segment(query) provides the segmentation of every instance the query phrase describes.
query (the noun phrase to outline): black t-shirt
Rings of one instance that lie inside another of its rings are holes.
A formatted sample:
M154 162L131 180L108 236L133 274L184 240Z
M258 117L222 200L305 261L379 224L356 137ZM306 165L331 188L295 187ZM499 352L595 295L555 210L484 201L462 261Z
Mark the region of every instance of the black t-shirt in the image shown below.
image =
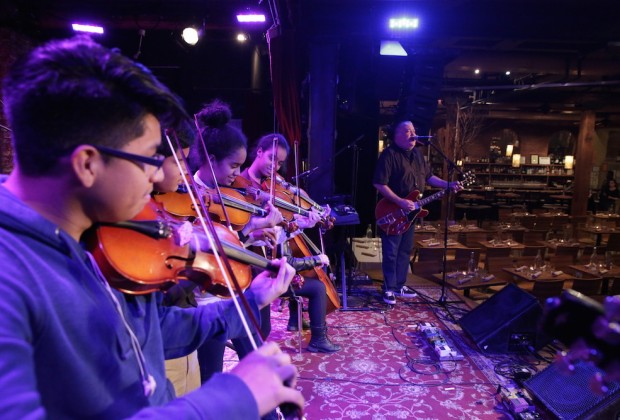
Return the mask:
M373 178L373 184L379 184L386 185L396 194L401 198L405 197L414 190L424 191L426 184L426 180L432 176L430 165L427 164L420 149L416 148L410 151L406 151L393 144L392 144L381 153L376 166Z

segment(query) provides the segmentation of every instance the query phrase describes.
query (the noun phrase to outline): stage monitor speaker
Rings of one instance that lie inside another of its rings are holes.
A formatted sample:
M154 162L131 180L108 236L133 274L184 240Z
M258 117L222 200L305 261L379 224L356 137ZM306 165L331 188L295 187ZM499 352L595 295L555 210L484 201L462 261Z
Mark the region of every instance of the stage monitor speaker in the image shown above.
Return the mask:
M459 322L462 328L475 342L484 353L517 353L526 352L531 348L538 350L551 340L539 330L539 323L542 316L542 308L537 299L533 296L512 284L508 284L507 286L461 318Z
M561 373L554 363L524 382L525 388L541 403L553 414L562 420L583 420L616 419L620 418L620 384L616 382L608 383L608 391L602 395L594 393L589 386L589 382L596 373L601 371L589 363L582 363L575 364L575 370L570 373Z

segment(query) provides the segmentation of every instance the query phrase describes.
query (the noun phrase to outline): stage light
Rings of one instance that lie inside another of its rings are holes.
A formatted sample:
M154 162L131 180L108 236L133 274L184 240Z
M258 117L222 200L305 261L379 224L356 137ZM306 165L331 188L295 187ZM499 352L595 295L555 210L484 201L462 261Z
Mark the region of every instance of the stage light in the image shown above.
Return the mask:
M511 72L511 70L510 72L509 70L505 72L506 77L507 76L510 76Z
M83 32L95 34L103 34L104 32L104 28L100 26L85 24L76 23L72 23L72 29L76 32Z
M480 69L475 69L474 72L476 75L480 74Z
M238 33L236 37L236 39L237 41L242 43L247 41L250 38L244 33Z
M238 22L243 23L256 23L265 22L266 18L264 14L257 14L246 13L242 14L238 14L236 15Z
M398 41L381 41L380 50L380 55L389 56L406 56L408 55L406 51Z
M403 17L399 18L389 18L389 28L396 30L405 30L414 29L418 28L419 24L419 18L412 18Z
M200 38L200 35L198 30L192 27L188 27L184 29L182 33L182 37L185 42L190 45L196 45Z

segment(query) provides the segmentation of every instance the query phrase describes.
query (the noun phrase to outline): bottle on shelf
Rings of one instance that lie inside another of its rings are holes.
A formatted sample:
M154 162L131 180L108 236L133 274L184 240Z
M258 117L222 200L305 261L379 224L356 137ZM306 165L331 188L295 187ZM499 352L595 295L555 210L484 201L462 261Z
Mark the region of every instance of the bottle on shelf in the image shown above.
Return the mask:
M373 237L373 233L372 229L371 224L369 224L366 230L366 235L365 233L366 238L371 238Z

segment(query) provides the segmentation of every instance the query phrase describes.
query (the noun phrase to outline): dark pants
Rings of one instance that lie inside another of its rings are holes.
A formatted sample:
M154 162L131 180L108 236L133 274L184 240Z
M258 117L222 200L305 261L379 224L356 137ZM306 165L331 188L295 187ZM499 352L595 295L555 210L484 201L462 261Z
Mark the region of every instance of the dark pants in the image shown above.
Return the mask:
M327 299L326 288L324 284L317 278L309 277L305 277L302 288L294 290L295 295L309 298L308 309L311 327L321 327L325 325ZM290 292L288 292L282 296L287 296L291 297L289 305L289 308L291 316L295 320L294 324L297 325L297 303Z
M201 382L204 383L215 373L223 372L223 360L225 349L225 343L217 340L206 340L197 350L197 354L199 363L201 378ZM240 360L253 350L251 342L247 336L236 338L231 340L235 350ZM270 308L269 305L260 310L260 319L261 333L265 338L269 335L271 326L270 323ZM255 331L253 335L256 343L260 346L260 340ZM253 329L253 327L250 323L250 328Z
M388 235L380 229L380 235L382 242L382 269L384 277L383 291L398 291L406 283L409 266L410 256L414 243L414 229L412 225L406 232L401 235Z

